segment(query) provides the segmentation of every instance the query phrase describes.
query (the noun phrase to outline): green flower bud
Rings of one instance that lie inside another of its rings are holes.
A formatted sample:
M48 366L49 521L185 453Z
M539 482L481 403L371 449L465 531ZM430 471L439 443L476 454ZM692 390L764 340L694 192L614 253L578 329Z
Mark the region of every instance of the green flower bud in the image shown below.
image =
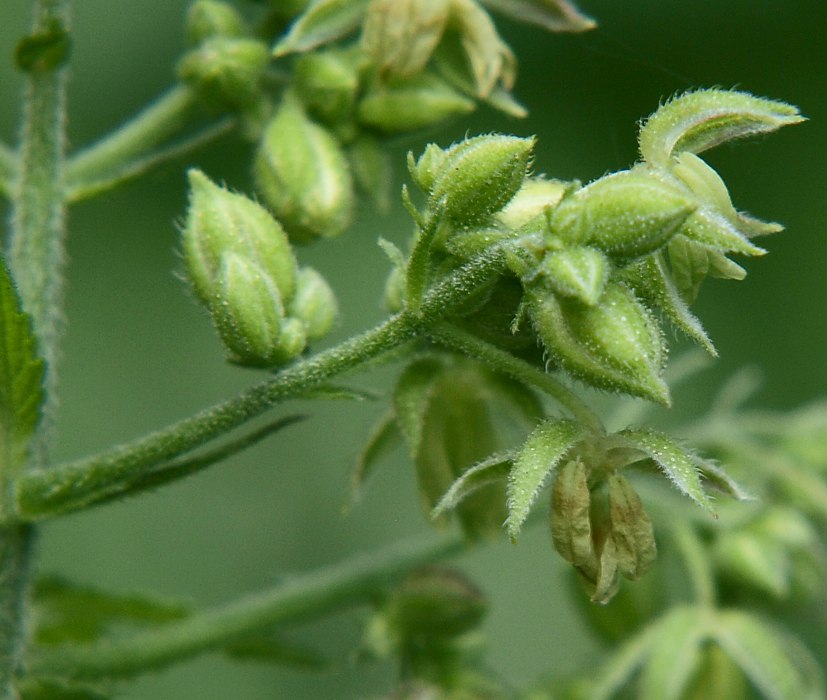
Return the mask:
M542 177L528 177L524 182L521 188L511 200L497 215L497 221L510 230L520 229L539 217L545 217L571 189L573 184L556 180L547 180Z
M448 19L449 4L444 0L371 0L363 27L362 46L376 67L381 78L394 77L410 77L422 71L441 38Z
M338 306L334 292L322 275L312 268L306 267L299 270L295 294L289 306L289 315L298 319L303 322L308 340L316 340L327 334L332 327L338 313Z
M627 480L622 475L613 475L608 478L608 494L611 529L611 536L614 541L618 572L632 580L639 578L649 570L654 563L657 553L652 524L651 520L645 510L639 497Z
M473 629L479 625L486 611L486 602L481 592L464 576L457 571L435 567L428 567L414 572L394 591L386 609L390 627L403 642L456 637Z
M191 46L196 46L206 40L216 37L243 37L247 32L247 27L243 18L233 6L219 0L197 0L190 7L186 17L185 28L187 42Z
M185 55L178 66L179 77L194 88L210 104L218 108L236 108L249 106L257 100L261 93L261 81L270 58L267 46L263 43L253 39L217 36L207 40Z
M556 293L567 298L575 299L592 307L598 303L608 280L611 266L605 255L594 248L578 246L549 252L544 258L540 269L545 280Z
M347 160L338 143L330 133L309 119L296 99L288 95L265 130L254 164L256 183L266 202L284 226L290 236L299 242L308 242L320 237L334 237L342 233L351 221L354 203L352 180Z
M624 392L669 405L668 388L661 376L665 360L665 348L661 330L653 316L635 297L629 289L619 283L608 283L598 306L589 306L576 301L560 299L537 286L528 290L529 310L533 320L535 330L550 354L567 372L590 385L607 390Z
M375 85L368 90L358 105L357 112L358 119L364 125L388 134L416 131L434 126L470 113L475 109L475 102L457 91L441 78L429 73L423 73L410 78L396 81L386 85Z
M413 180L424 193L429 193L437 175L441 170L447 156L447 152L433 143L429 143L426 147L419 159L415 160L411 152L408 153L408 170Z
M677 188L640 169L617 173L604 177L581 189L562 201L551 213L550 226L552 233L574 244L589 243L614 257L629 259L648 254L666 244L698 206Z
M236 363L251 366L271 366L283 363L297 356L304 348L305 340L296 323L286 325L282 296L270 277L257 265L237 253L231 251L222 255L217 294L210 308L217 328L221 337L231 354L231 360Z
M481 222L507 205L520 189L525 179L535 142L534 138L523 138L501 135L484 135L465 140L451 147L435 178L430 195L431 207L443 206L445 215L457 225L468 226Z
M296 283L296 262L285 232L276 220L260 205L241 194L233 193L213 183L203 172L194 169L189 171L190 199L186 222L182 235L184 258L192 287L201 302L209 307L216 295L222 256L229 252L236 253L260 267L277 287L282 299L292 298Z
M294 73L297 93L312 115L329 124L335 124L348 119L353 109L359 84L358 65L358 55L355 51L329 50L304 54L295 62Z

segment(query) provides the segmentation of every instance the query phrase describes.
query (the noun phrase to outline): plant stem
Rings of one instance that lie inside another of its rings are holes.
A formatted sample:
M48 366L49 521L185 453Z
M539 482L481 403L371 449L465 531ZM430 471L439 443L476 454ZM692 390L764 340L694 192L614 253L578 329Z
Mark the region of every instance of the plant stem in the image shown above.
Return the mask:
M461 551L464 545L459 536L436 540L430 536L391 545L380 552L359 556L319 571L292 577L285 583L270 589L128 638L86 646L76 646L34 658L28 666L34 675L63 675L88 680L129 676L191 657L206 650L219 648L244 634L285 623L308 620L357 603L363 603L414 567L448 557Z
M7 251L7 260L24 308L31 316L40 354L46 362L43 415L39 429L32 442L31 461L34 467L43 467L47 464L53 412L56 405L56 369L62 320L65 214L63 198L63 178L65 135L65 71L58 67L38 66L28 73L25 90L17 177L13 179L10 235ZM26 639L25 603L28 589L28 575L33 532L30 526L10 525L0 529L0 682L0 699L17 700L15 677L20 667ZM67 26L69 0L35 0L32 34L48 32L56 26Z
M503 254L494 249L467 264L438 285L427 295L417 314L404 312L392 317L372 330L347 340L339 345L283 370L276 375L233 398L136 441L92 457L21 475L16 484L18 515L23 520L38 520L92 501L101 490L133 478L143 471L191 450L251 420L278 403L301 394L332 377L354 369L420 335L467 298L470 293L503 267Z
M527 385L535 387L551 396L575 418L599 434L606 432L598 415L570 389L553 376L474 335L450 323L444 322L437 325L430 334L435 341L483 362L493 368Z
M112 171L119 171L127 163L142 156L176 133L187 124L197 106L197 97L191 89L185 86L175 86L130 120L97 142L74 155L67 163L66 178L72 189L78 189L86 183L98 181Z
M16 179L17 165L17 160L14 151L4 143L0 143L0 194L11 194L14 180Z

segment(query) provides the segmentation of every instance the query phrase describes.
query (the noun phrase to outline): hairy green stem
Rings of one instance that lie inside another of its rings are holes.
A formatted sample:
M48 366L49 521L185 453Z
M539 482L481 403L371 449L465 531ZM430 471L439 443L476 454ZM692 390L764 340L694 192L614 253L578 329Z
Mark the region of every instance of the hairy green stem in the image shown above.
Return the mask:
M469 294L503 268L503 254L493 249L463 267L435 287L425 298L418 314L402 313L392 317L372 330L350 339L337 346L283 370L276 375L233 398L134 442L89 458L21 475L16 484L17 513L22 520L38 520L90 501L103 489L133 478L143 471L198 447L258 416L277 403L299 395L333 377L365 364L421 334L466 299Z
M65 71L59 66L33 66L26 79L16 176L11 191L11 216L7 260L24 309L31 315L39 352L46 362L42 419L31 446L31 461L34 468L47 465L53 413L56 405L56 371L62 327L65 214L63 187L65 135ZM9 525L0 529L0 678L0 699L17 700L16 680L26 643L25 605L28 592L30 557L33 534L31 526ZM36 0L33 4L34 16L32 34L42 34L68 23L69 0Z
M4 143L0 143L0 194L10 195L11 194L17 171L17 160L14 151Z
M278 586L131 637L87 646L75 646L33 658L28 667L34 675L67 675L74 678L90 680L129 676L191 657L206 650L218 648L245 634L285 623L308 620L355 604L367 602L377 593L415 567L454 555L463 549L463 541L459 536L437 540L430 536L395 544L384 550L356 557L316 572L292 577Z
M121 170L125 164L143 156L180 131L189 121L197 106L197 95L187 86L175 86L130 120L99 141L73 155L67 164L66 179L72 189L79 189L86 183L99 181L109 173Z
M439 323L429 334L435 341L483 362L493 368L525 384L535 387L551 396L574 417L598 433L606 433L598 415L570 389L553 376L474 335L449 323Z

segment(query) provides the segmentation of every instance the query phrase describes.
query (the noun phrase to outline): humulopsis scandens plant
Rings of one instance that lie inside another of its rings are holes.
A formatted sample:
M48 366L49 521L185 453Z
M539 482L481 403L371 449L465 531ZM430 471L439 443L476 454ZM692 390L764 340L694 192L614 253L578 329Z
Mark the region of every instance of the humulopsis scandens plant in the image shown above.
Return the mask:
M220 0L194 0L189 9L175 88L117 132L66 160L62 66L69 57L68 0L36 2L36 25L14 53L27 87L18 147L0 146L0 192L11 199L10 242L0 257L0 698L108 700L114 682L209 650L241 658L318 667L324 659L280 637L280 628L358 603L374 605L356 662L396 660L399 674L385 700L492 700L580 698L823 700L827 695L818 661L770 618L785 604L823 602L827 556L821 543L827 523L827 412L823 403L782 415L746 411L744 380L726 384L706 415L672 430L650 427L647 412L665 408L687 362L667 374L667 322L714 355L714 345L690 308L706 276L742 280L746 271L729 257L764 255L754 239L782 228L737 211L720 176L700 157L705 150L735 138L766 133L803 119L794 107L736 91L700 90L670 99L639 128L640 163L587 184L533 174L535 138L496 134L469 137L443 148L433 142L407 164L415 188L401 196L414 224L409 251L380 240L394 267L385 291L391 315L373 329L311 354L337 320L337 298L321 273L300 263L291 243L319 242L343 235L355 219L358 190L385 206L393 179L389 142L466 115L483 102L513 117L526 114L512 94L517 56L502 38L488 10L555 31L583 32L595 24L568 0L260 0L242 5ZM290 398L362 399L372 394L336 383L338 377L386 358L404 361L384 414L359 457L353 485L361 488L389 450L401 443L414 465L420 505L444 529L455 515L462 534L389 547L205 611L164 597L117 594L31 573L32 534L37 522L157 489L238 453L303 418L287 415L210 449L205 445ZM252 176L261 201L217 184L198 168L189 169L190 199L180 243L192 293L209 314L231 363L262 369L267 377L239 395L135 441L84 459L53 465L50 453L66 204L91 197L231 130L250 142ZM518 692L488 670L480 651L486 599L463 574L434 563L504 532L523 546L535 504L547 501L552 544L578 588L581 611L600 637L616 646L602 669L590 660L586 679ZM616 405L606 421L581 394L580 385L638 401Z

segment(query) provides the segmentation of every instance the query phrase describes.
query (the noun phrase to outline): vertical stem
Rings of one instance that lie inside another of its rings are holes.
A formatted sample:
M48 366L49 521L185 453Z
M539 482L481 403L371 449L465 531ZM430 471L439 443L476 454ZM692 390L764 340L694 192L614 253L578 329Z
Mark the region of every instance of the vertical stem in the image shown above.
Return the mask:
M44 466L47 462L47 451L56 397L55 393L56 379L55 371L62 320L64 248L64 221L63 170L64 154L65 72L59 67L37 66L27 75L19 152L19 171L12 189L12 210L7 259L24 307L31 315L40 353L46 361L44 420L32 446L32 466ZM23 649L26 642L25 616L32 527L12 526L0 530L0 673L0 700L17 700L15 677L20 668ZM57 26L65 26L68 21L68 0L34 0L33 34L48 34Z

